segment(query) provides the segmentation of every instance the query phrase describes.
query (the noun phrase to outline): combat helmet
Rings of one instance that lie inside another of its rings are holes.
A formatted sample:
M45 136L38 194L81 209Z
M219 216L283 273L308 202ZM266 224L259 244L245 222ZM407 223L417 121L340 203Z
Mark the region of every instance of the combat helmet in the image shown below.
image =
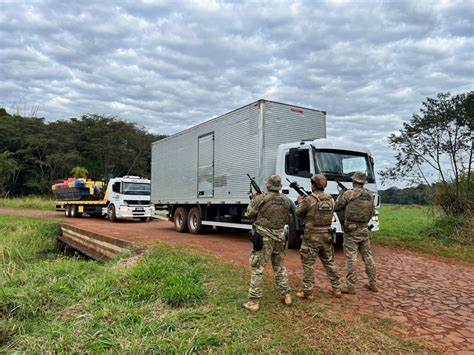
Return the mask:
M281 183L281 179L279 175L275 174L268 177L265 182L266 184L267 189L270 191L276 191L278 192L281 188L282 187Z
M365 184L367 180L366 174L360 171L356 171L352 177L352 181L359 184Z
M327 185L327 180L325 176L320 174L316 174L311 177L311 182L317 189L324 190L324 189Z

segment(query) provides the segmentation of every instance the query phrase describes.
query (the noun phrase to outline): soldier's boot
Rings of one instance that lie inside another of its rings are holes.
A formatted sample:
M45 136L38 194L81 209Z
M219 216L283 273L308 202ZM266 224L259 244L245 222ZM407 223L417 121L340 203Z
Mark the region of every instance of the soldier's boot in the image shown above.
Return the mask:
M281 303L287 306L288 306L292 305L292 299L290 293L286 293L286 294L280 296L280 299Z
M315 299L314 293L306 294L302 291L299 292L297 292L296 295L299 299L304 300L314 301Z
M332 294L334 298L341 298L342 296L342 294L341 289L337 288L336 288L332 290Z
M356 291L354 286L344 286L341 288L341 292L347 294L356 294Z
M243 304L242 303L242 307L248 310L249 311L253 312L257 312L259 309L259 300L257 299L250 299L249 301Z
M374 283L369 283L364 285L367 289L373 292L377 292L379 291L377 285Z

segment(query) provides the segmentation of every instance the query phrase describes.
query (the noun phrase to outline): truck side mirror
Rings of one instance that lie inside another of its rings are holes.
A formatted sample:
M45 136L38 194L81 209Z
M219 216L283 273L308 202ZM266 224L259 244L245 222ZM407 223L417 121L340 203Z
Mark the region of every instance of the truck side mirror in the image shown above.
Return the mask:
M299 170L299 149L297 148L290 148L289 152L288 161L288 174L291 175L297 175Z

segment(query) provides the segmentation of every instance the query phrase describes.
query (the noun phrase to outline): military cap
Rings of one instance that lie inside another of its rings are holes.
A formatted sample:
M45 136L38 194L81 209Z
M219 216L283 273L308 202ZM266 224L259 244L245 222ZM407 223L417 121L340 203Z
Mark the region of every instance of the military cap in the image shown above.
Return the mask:
M356 171L352 177L352 181L361 184L365 184L367 180L366 174L360 171Z
M280 190L282 186L281 183L281 179L279 175L275 174L268 177L265 182L268 190L273 191L278 191Z

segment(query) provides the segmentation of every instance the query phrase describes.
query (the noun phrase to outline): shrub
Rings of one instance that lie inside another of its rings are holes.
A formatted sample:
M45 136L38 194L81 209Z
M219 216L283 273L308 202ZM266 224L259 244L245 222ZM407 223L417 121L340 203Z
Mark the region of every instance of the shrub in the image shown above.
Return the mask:
M444 241L449 242L455 242L461 244L466 244L470 245L474 244L473 234L472 229L472 220L459 216L447 215L442 217L437 218L432 226L427 230L427 234L431 237Z
M467 178L462 177L457 185L455 182L441 183L435 185L433 191L431 198L433 204L441 207L441 208L447 215L462 216L469 218L474 214L474 185L468 182Z

